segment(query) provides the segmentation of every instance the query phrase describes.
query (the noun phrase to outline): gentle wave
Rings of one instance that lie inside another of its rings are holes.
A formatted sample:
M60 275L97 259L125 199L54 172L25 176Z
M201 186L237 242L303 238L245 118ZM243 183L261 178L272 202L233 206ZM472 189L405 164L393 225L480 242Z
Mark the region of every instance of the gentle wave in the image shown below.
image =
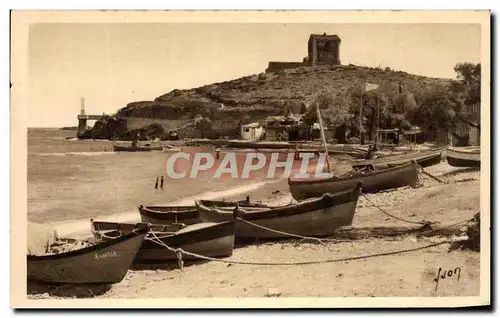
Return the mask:
M219 199L236 195L256 190L268 184L273 184L282 180L269 180L236 187L230 190L210 191L184 198L175 201L167 202L163 205L169 206L174 205L194 205L195 199L204 199L208 200ZM71 236L76 238L92 236L90 218L80 220L59 222L48 224L55 229L60 237ZM131 223L136 223L141 221L140 215L137 209L134 209L134 211L95 217L94 220L114 222Z
M74 155L89 156L108 155L112 155L116 154L115 152L111 151L107 152L77 152L57 153L41 153L37 155L42 156L61 156Z

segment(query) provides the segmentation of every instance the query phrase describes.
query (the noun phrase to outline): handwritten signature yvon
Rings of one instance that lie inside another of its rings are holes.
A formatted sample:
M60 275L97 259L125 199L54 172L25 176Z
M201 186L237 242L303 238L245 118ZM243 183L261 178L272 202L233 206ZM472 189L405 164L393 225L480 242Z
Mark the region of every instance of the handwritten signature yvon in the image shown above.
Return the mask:
M437 273L437 275L434 281L436 283L435 290L436 292L438 287L439 281L440 279L451 278L454 276L457 276L457 281L461 280L460 279L461 268L459 267L458 267L453 270L444 270L440 267Z

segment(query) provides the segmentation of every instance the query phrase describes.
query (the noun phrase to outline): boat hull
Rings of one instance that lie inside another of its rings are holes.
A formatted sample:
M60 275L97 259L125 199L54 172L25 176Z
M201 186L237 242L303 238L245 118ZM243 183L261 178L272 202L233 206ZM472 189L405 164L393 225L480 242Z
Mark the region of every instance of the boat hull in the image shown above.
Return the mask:
M260 212L247 212L251 209L240 208L242 212L238 216L244 220L274 230L298 235L314 237L319 237L332 235L339 227L346 226L351 226L359 196L360 189L356 187L355 191L351 191L336 197L332 197L326 196L288 206L273 208L258 208ZM257 227L237 219L236 228L236 238L240 240L267 239L290 238L290 235L270 231ZM231 217L231 211L220 209L212 209L204 205L201 201L197 201L201 219L205 221L221 221Z
M424 152L405 154L407 155L392 156L384 157L376 159L358 161L351 165L354 168L360 168L372 165L376 167L392 167L407 164L415 161L422 167L427 167L435 165L440 163L442 159L444 150L446 148L442 147L440 148Z
M447 149L446 154L446 159L449 165L456 167L471 167L480 168L480 162L481 164L480 156L480 152L471 152L463 151L452 149Z
M426 157L418 158L415 160L420 166L424 168L439 164L442 160L442 156L443 157L441 152L438 153L433 155L431 155ZM388 167L392 167L406 163L408 163L408 161L404 162L394 163L388 163Z
M130 233L121 237L86 248L61 254L37 256L27 255L27 276L28 280L50 283L81 284L112 284L120 282L124 277L128 271L142 243L149 228L145 226L145 230L141 229L134 233Z
M141 152L158 151L162 151L163 149L163 147L137 147L119 146L113 145L113 148L115 152L121 151L122 152Z
M139 206L138 209L140 213L142 222L156 224L162 224L166 225L174 223L182 223L188 225L195 224L201 222L198 211L195 206L177 207L157 206L153 206L149 207Z
M303 200L308 198L321 196L325 193L337 193L355 187L358 182L363 182L362 192L367 193L377 192L377 191L397 188L416 184L418 180L418 171L416 162L380 170L366 173L362 175L353 177L337 178L314 180L293 180L289 179L289 185L293 198L297 200Z
M234 246L235 230L236 220L211 224L205 223L201 223L189 226L175 233L150 232L142 244L134 260L134 264L143 264L175 261L178 259L176 253L153 241L153 239L158 239L164 244L175 249L179 248L185 251L190 252L209 257L227 257L232 255ZM98 224L96 221L93 226L95 230L94 235L101 239L107 239L99 235ZM196 260L197 258L183 253L182 260ZM155 226L151 227L154 231Z

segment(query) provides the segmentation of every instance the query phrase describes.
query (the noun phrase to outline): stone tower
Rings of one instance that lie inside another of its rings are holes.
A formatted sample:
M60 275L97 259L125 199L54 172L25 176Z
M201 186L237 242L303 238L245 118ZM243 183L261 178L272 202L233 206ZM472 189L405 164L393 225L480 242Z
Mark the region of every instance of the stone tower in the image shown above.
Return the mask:
M321 65L340 65L340 59L339 50L341 39L336 35L327 35L325 32L323 35L311 34L309 38L308 45L308 61L312 66Z

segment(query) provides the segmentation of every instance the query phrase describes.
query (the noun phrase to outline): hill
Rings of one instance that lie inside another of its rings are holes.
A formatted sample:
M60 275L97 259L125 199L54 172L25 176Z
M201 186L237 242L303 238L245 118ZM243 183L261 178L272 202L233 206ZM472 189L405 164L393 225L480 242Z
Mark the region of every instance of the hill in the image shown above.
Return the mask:
M283 70L279 72L270 72L203 86L194 89L174 90L156 98L152 101L144 101L132 102L117 112L117 116L178 120L187 120L192 119L199 115L213 120L227 120L233 119L246 122L261 121L264 117L272 115L283 115L288 112L297 113L302 113L306 111L308 105L323 95L328 95L335 101L341 100L350 105L360 103L360 97L365 81L369 83L381 83L381 88L386 92L391 91L398 95L401 86L405 92L418 92L430 89L436 85L449 83L451 79L430 78L387 69L363 67L351 65L346 66L338 65L336 66L304 67Z

